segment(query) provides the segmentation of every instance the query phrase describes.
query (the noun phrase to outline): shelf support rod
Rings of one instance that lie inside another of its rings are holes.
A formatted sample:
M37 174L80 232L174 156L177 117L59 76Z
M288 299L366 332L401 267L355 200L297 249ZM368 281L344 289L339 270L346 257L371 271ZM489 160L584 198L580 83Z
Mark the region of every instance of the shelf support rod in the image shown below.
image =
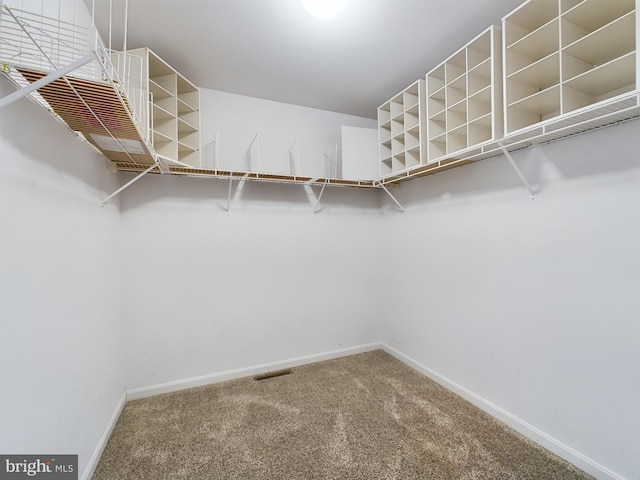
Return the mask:
M0 99L0 108L4 107L47 85L77 69L92 61L96 58L94 54L90 53L66 66L61 68L22 88L5 96Z
M400 209L402 213L406 213L406 211L402 205L387 188L384 184L381 183L380 186L383 190L393 201Z
M317 199L316 205L314 209L314 214L317 214L319 210L321 199L323 195L325 188L329 181L330 180L326 179L323 185L319 195Z
M249 147L249 171L253 173L257 173L260 169L260 153L259 138L259 134L256 134Z
M530 194L532 199L535 199L536 190L530 185L526 178L513 159L509 151L505 147L502 142L498 143L502 152L509 162L511 166L528 190Z
M103 205L109 201L109 200L117 195L134 183L158 166L158 163L155 163L144 171L139 174L131 180L118 189L107 197L101 202Z
M230 176L229 179L228 197L227 208L227 212L230 213L231 197L232 188L233 178L234 177Z
M213 162L213 166L215 171L219 170L218 169L219 149L219 129L217 129L216 132L214 141Z

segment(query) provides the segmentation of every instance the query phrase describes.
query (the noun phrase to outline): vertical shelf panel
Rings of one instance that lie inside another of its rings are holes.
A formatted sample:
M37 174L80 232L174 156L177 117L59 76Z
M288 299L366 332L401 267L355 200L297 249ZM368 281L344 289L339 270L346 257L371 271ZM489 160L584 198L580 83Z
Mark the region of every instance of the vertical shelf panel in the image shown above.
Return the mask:
M196 167L200 167L200 114L199 107L200 103L199 90L185 78L178 74L177 77L177 107L178 129L178 160L182 162Z

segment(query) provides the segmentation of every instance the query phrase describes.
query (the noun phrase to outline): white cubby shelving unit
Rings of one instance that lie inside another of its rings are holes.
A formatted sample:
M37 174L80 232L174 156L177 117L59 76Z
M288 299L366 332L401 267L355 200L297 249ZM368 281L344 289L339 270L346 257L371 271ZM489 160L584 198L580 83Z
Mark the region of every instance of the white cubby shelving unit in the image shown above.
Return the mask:
M143 58L141 73L141 83L149 93L149 102L148 117L144 120L145 128L148 128L151 144L158 155L194 167L200 167L200 112L199 89L165 62L148 48L143 48L127 51L129 55Z
M622 99L637 90L638 74L637 45L637 0L529 0L503 19L505 130L506 135L526 130L543 122L583 110L592 110L592 115L599 115L593 108L601 105L611 105L613 100Z
M427 96L427 130L428 134L427 163L463 156L475 151L482 145L502 137L502 104L500 46L501 38L499 29L492 26L431 71L426 74Z
M492 27L426 74L426 110L427 140L422 165L411 170L393 169L393 142L386 143L391 151L385 151L384 133L381 129L381 161L390 167L377 183L384 184L400 182L552 141L640 117L640 63L638 59L640 17L638 13L638 0L528 0L502 19L501 43L497 27ZM389 120L391 107L386 105L379 111L382 128Z
M425 141L426 137L426 128L424 120L426 116L425 91L425 81L420 79L411 85L378 108L378 123L380 158L380 176L384 177L413 169L426 163Z

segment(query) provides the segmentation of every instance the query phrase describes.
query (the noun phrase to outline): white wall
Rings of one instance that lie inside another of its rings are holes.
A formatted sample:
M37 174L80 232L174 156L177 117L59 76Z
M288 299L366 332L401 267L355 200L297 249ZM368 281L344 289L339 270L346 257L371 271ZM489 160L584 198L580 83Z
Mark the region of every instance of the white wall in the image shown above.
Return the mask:
M296 174L306 176L324 176L324 153L337 145L340 156L341 132L341 125L372 128L376 127L375 120L238 95L207 89L201 89L201 139L203 146L214 140L216 131L219 131L220 147L219 169L246 171L249 167L248 158L248 149L255 136L259 134L260 152L260 172L290 174L289 148L297 138L299 143L300 169Z
M382 337L389 345L507 411L625 478L640 478L639 401L640 339L640 174L638 122L631 122L515 155L526 176L543 189L533 201L503 156L402 185L397 195L409 213L388 215L383 220L386 242L397 267L389 283L389 297L404 308L385 321Z
M376 295L377 273L371 261L381 248L375 237L380 216L378 192L326 187L318 215L313 214L320 188L260 183L233 184L231 212L226 212L229 189L227 180L147 177L122 194L123 257L124 265L123 286L136 294L126 296L125 314L128 375L126 388L133 389L326 352L379 341L377 321L381 318ZM372 120L203 89L201 105L204 143L220 129L220 167L238 170L254 134L259 132L263 165L280 173L289 171L288 147L298 137L302 164L305 173L322 175L322 151L340 140L341 124L369 125Z
M23 99L3 109L0 116L0 423L0 453L78 453L80 473L84 471L124 392L121 298L117 249L119 216L116 204L101 208L100 201L115 184L116 177L107 172L103 160L45 111L28 100ZM0 98L13 90L4 78L0 78Z
M342 178L354 180L377 180L380 176L378 132L378 128L365 128L359 127L343 126L341 138L342 148Z
M247 183L240 198L232 201L230 213L226 211L228 182L189 178L154 178L142 180L122 196L124 287L134 293L127 296L125 312L128 375L126 388L133 389L338 350L379 341L378 324L381 315L376 294L379 278L372 259L380 252L376 236L380 216L377 193L340 188L326 188L321 210L317 215L302 186Z

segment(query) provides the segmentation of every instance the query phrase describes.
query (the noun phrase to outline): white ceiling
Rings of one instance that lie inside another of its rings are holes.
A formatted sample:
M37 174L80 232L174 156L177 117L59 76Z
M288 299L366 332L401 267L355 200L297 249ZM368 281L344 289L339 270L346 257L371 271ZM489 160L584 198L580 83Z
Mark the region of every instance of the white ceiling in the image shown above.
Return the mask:
M523 0L350 0L340 16L329 20L319 20L310 16L296 0L129 0L128 17L128 48L149 47L198 86L239 94L373 118L379 105L426 73L492 24L499 25L502 17L520 4ZM112 47L122 48L125 0L99 0L95 0L96 23L105 41L109 39L109 6L112 1ZM84 0L91 10L94 1Z

